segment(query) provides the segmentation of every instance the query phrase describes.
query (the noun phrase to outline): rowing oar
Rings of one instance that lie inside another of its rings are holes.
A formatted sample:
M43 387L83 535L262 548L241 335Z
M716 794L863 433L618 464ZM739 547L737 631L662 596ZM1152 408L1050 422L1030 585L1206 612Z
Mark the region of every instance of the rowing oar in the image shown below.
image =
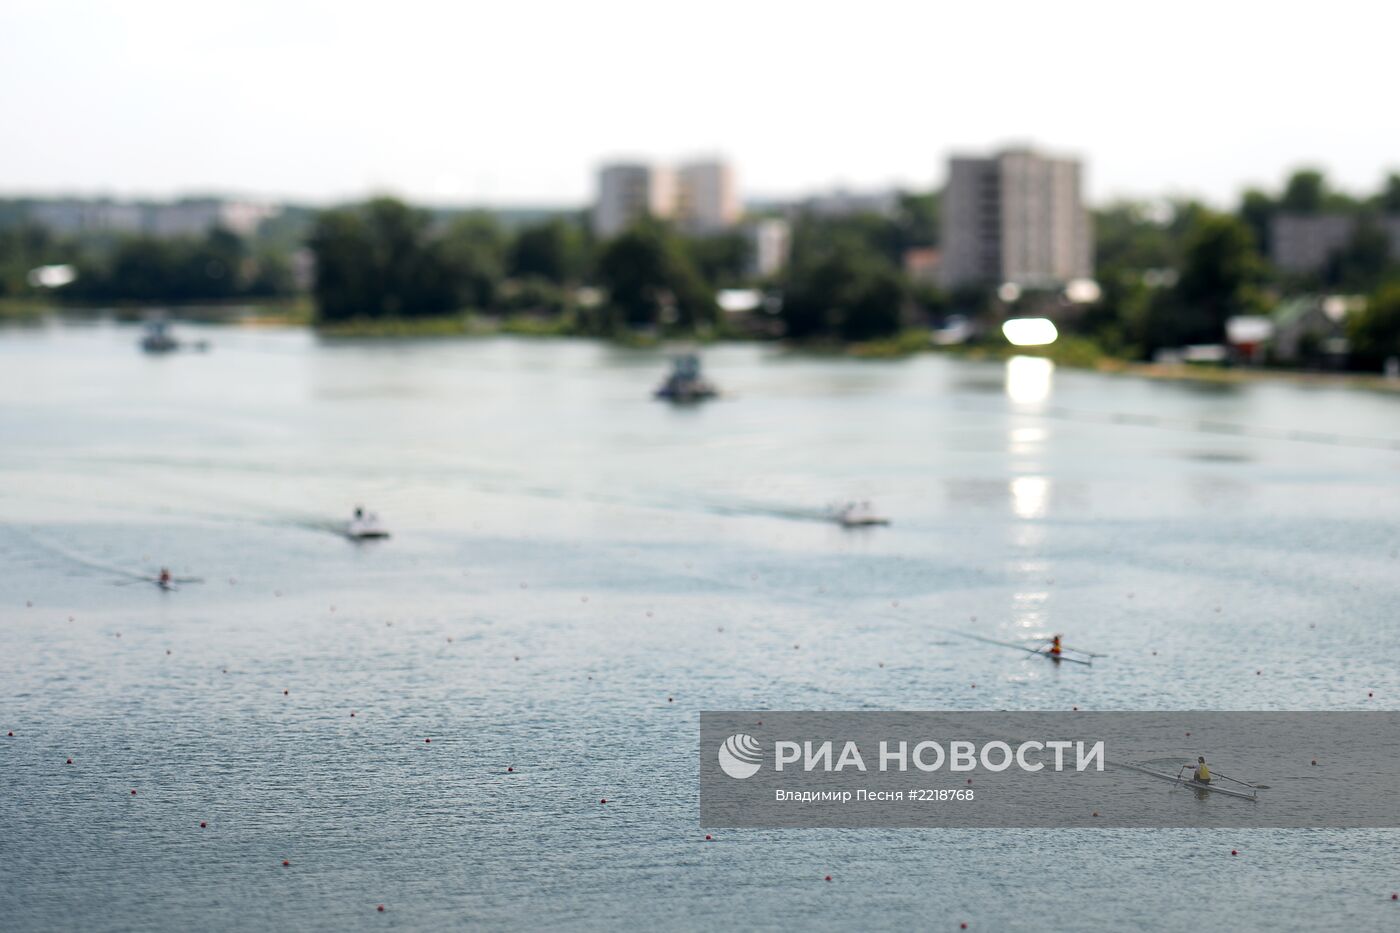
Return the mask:
M1212 776L1219 777L1245 787L1254 788L1258 788L1262 787L1267 788L1267 785L1259 785L1237 779L1219 772L1212 770Z
M1068 646L1062 646L1063 650L1073 651L1086 656L1096 658L1106 658L1110 655L1073 648Z
M1056 661L1064 661L1088 666L1092 665L1092 661L1078 658L1051 655L1045 648L1034 648L1021 644L996 640L957 630L945 629L948 633L990 644L1024 651L1028 653L1049 658Z

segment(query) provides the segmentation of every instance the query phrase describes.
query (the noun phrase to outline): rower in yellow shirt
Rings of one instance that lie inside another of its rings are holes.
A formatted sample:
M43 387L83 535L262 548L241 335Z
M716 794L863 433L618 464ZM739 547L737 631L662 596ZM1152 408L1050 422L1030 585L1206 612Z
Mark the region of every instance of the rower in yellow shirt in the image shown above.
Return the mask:
M1048 653L1051 658L1058 660L1062 655L1062 636L1056 633L1052 638L1048 649Z
M1199 783L1206 784L1211 783L1211 772L1203 756L1198 756L1198 763L1193 773L1193 780Z

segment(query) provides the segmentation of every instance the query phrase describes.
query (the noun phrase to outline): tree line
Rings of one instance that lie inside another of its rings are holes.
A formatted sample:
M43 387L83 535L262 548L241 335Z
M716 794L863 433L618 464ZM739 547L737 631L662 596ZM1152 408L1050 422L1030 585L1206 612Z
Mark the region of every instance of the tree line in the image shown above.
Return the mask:
M760 332L806 342L876 341L959 314L982 323L993 340L999 318L1064 302L1064 296L1029 293L1008 304L990 286L949 293L906 272L904 258L909 249L939 246L939 194L905 192L888 212L831 216L807 209L783 214L791 225L790 258L782 272L765 281L751 267L752 247L743 231L691 237L660 221L643 221L609 241L594 238L583 214L562 214L513 225L488 212L430 212L388 197L313 213L290 214L271 236L248 240L221 229L193 238L112 237L80 242L54 238L38 227L19 225L0 230L0 298L33 292L24 275L35 265L64 261L77 267L77 280L56 292L63 300L182 303L293 295L292 252L305 246L314 258L316 319L324 324L461 315L529 315L561 323L568 332L607 335L642 330L665 334L724 331L715 293L728 287L755 286L776 298ZM1158 349L1221 342L1230 316L1266 313L1282 295L1329 291L1371 295L1367 309L1352 320L1354 359L1369 368L1400 352L1400 328L1390 323L1399 275L1380 222L1400 212L1400 175L1391 175L1374 195L1358 198L1336 191L1319 171L1296 171L1278 191L1247 190L1233 210L1217 210L1195 201L1113 203L1093 212L1100 298L1066 317L1062 327L1118 357L1150 359ZM1291 276L1269 266L1268 249L1274 218L1282 214L1343 213L1356 219L1355 236L1315 273Z

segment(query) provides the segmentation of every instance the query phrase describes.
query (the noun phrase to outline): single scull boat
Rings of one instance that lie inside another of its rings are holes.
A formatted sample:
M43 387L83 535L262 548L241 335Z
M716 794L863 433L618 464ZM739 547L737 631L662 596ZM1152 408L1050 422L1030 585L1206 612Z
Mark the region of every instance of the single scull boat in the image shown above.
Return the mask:
M1182 777L1180 771L1176 774L1151 769L1136 765L1114 762L1110 766L1128 769L1182 786L1204 791L1208 791L1247 800L1257 801L1256 790L1253 785L1238 781L1234 782L1242 787L1249 788L1248 792L1220 786L1217 782L1208 784ZM1183 765L1183 770L1191 765Z
M1057 656L1049 653L1047 646L1033 647L1018 643L1001 641L963 632L953 632L961 636L990 644L1020 650L1058 662L1063 661L1092 667L1092 659L1071 657L1063 653Z

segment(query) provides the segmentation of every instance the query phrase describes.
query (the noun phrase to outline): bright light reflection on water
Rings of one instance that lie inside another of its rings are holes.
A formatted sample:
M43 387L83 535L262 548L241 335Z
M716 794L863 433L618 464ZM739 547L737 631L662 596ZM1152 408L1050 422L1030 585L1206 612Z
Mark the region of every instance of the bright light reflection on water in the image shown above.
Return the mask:
M1054 367L1053 361L1039 357L1013 356L1005 362L1005 391L1010 400L1021 405L1037 405L1047 401L1051 396Z

